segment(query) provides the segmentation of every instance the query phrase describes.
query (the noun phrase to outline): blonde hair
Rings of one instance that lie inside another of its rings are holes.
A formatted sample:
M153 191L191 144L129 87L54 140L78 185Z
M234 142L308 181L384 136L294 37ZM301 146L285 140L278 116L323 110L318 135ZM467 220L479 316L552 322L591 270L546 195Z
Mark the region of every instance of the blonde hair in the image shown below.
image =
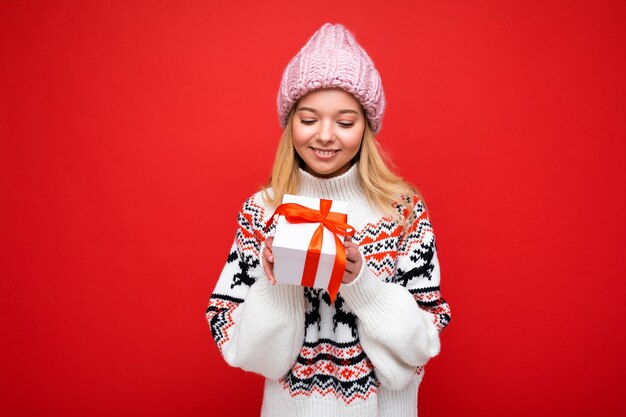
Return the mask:
M383 151L375 137L366 118L366 124L360 149L353 162L358 163L358 173L365 192L366 197L370 204L379 208L392 218L401 223L406 231L408 225L412 225L415 218L413 207L414 197L419 197L426 211L425 203L420 193L414 186L392 171L391 167L395 168L387 154ZM290 112L277 149L271 175L267 183L261 187L262 195L266 202L275 207L279 205L283 198L284 194L295 194L299 186L299 167L301 160L293 145L292 128L296 104ZM271 187L272 191L271 196L267 189Z

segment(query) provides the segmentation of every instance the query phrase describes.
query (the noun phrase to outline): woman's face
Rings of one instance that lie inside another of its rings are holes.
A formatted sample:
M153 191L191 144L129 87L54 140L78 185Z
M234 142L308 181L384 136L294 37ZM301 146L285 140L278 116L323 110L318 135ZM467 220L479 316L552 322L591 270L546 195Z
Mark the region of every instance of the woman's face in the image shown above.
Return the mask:
M304 162L306 171L313 175L326 178L340 175L346 172L350 167L350 161L356 156L359 151L366 123L362 107L358 100L348 92L338 88L314 90L298 100L293 118L292 133L295 150Z

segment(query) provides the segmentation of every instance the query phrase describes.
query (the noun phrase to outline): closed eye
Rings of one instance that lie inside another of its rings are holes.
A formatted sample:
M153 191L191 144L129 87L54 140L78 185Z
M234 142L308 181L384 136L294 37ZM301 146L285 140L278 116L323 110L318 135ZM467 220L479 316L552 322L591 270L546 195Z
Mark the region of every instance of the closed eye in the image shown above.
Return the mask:
M338 122L339 125L343 128L350 128L350 127L354 126L355 123L353 122ZM315 120L305 120L301 119L300 122L305 125L311 125L315 123L317 121Z

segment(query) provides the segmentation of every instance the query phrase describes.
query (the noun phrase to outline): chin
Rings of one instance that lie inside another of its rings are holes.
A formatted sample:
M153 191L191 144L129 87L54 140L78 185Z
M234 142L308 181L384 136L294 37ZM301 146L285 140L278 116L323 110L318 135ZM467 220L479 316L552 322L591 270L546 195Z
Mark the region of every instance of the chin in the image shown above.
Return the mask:
M328 168L318 167L309 165L310 169L314 172L315 175L325 177L338 175L338 172L341 171L344 166L345 165L342 165L338 167Z
M300 154L300 158L301 167L311 174L316 176L323 177L331 177L339 175L339 171L343 171L345 167L349 168L351 160L343 161L332 161L332 163L324 163L317 160L313 158L303 158Z

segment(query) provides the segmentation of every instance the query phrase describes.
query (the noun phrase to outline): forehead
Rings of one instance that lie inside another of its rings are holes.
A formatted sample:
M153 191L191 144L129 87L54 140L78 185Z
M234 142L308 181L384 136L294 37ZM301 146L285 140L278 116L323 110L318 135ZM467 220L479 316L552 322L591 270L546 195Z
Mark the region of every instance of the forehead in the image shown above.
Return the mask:
M349 109L354 110L361 114L361 104L353 95L340 88L331 88L327 89L319 89L308 93L299 100L297 106L296 110L302 107L312 108L321 111L329 111Z

